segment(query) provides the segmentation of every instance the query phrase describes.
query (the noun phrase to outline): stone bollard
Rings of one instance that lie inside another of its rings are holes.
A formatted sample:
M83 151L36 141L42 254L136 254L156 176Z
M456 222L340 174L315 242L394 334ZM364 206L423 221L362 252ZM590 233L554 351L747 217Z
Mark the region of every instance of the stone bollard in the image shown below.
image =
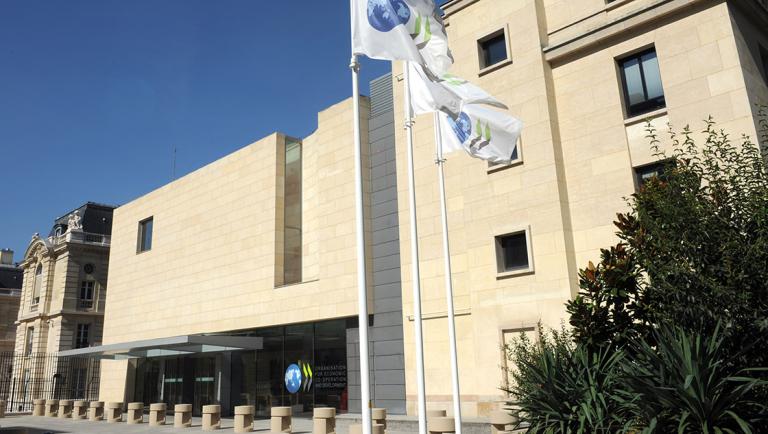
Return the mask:
M149 425L154 426L165 425L166 421L166 409L167 407L165 403L154 403L150 404L149 411Z
M313 434L330 434L335 433L336 423L335 424L336 408L320 407L322 408L315 408L313 414Z
M176 404L174 407L174 428L186 428L191 426L192 410L192 404Z
M0 400L0 418L4 418L5 417L5 413L6 407L7 404L5 400Z
M455 429L454 418L450 417L434 417L428 421L428 430L430 434L455 433Z
M253 426L255 410L255 406L245 405L241 406L236 406L234 409L234 432L238 433L251 432L253 431Z
M384 425L376 423L372 423L372 434L385 434L385 429ZM349 434L363 434L362 428L362 424L354 424L349 427Z
M292 429L292 412L291 407L272 407L271 412L270 429L271 433L290 433Z
M48 417L55 417L57 416L58 406L59 401L55 399L49 399L45 401L45 416Z
M426 413L427 419L433 418L436 417L444 417L448 416L446 410L427 410Z
M144 406L143 402L133 402L127 404L127 424L139 424L143 423L143 414Z
M45 414L45 404L46 400L44 399L34 399L33 402L33 416L44 416Z
M221 421L220 417L221 415L221 405L204 405L202 408L202 430L207 431L216 430L220 429Z
M106 418L108 423L116 423L122 421L122 410L123 402L108 402L106 406Z
M88 414L88 421L94 422L103 420L104 416L104 402L100 401L92 401L89 403Z
M491 431L492 434L501 434L511 432L513 429L512 425L516 423L515 417L505 411L501 410L496 410L491 413L490 417Z
M371 408L371 414L372 424L378 424L383 425L385 431L387 426L386 421L386 408Z
M73 402L72 418L76 420L82 420L86 419L87 415L86 416L87 411L88 403L87 401L78 400Z
M60 400L58 408L58 417L63 419L66 418L71 418L72 412L72 406L73 400Z

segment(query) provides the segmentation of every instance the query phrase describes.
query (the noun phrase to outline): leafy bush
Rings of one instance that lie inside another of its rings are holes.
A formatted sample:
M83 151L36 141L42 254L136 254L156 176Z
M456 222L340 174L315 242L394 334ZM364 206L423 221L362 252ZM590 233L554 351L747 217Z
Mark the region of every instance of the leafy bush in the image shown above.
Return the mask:
M530 433L582 433L605 432L663 433L768 433L768 386L765 373L768 362L768 176L764 149L743 136L736 144L709 119L703 132L704 142L697 144L689 127L671 137L673 145L670 155L660 151L655 131L648 129L655 155L669 165L664 174L649 180L628 201L629 211L619 214L615 223L620 241L616 246L602 250L598 265L591 263L579 273L580 294L566 305L572 330L544 333L538 344L523 335L507 349L512 366L510 392L513 411ZM761 138L768 146L768 108L760 109Z
M766 406L750 398L752 389L766 382L747 376L763 370L737 369L728 361L738 355L729 355L723 346L723 335L717 328L713 335L705 336L687 333L679 329L671 331L656 332L655 347L642 340L636 342L634 355L631 363L624 363L624 386L629 393L639 398L636 402L637 416L648 427L643 432L716 433L740 432L750 433L768 423L768 412Z
M541 341L536 345L524 333L507 348L510 359L516 367L511 373L512 383L509 392L513 398L511 403L520 425L528 426L528 432L541 434L572 433L626 432L631 425L627 420L627 410L632 407L632 400L619 394L622 371L621 364L624 358L623 352L608 348L592 353L582 346L576 346L567 331L542 333Z
M658 141L653 130L649 132L658 159L670 161L670 169L659 178L651 178L629 201L630 211L618 215L616 224L621 242L616 247L602 251L602 259L598 266L589 265L580 275L581 294L566 305L577 341L589 345L621 344L637 336L653 339L652 329L677 325L690 332L711 333L718 324L722 324L723 345L732 353L740 353L740 359L732 361L738 366L768 366L768 212L768 173L760 147L743 136L737 145L709 119L703 132L705 143L697 144L690 129L686 128L680 135L672 134L673 151L668 155L658 150ZM768 132L768 124L763 117L763 124Z
M722 334L718 328L710 335L688 333L676 327L670 331L654 332L654 346L642 339L630 340L631 353L608 346L594 351L585 345L573 343L567 331L544 333L542 341L536 344L523 334L507 348L509 357L516 367L512 372L513 383L508 391L512 398L510 404L521 426L526 426L529 434L574 433L683 433L763 433L768 422L768 407L752 398L754 388L765 384L764 380L752 376L765 374L763 369L735 369L731 360L739 355L729 355L724 347Z

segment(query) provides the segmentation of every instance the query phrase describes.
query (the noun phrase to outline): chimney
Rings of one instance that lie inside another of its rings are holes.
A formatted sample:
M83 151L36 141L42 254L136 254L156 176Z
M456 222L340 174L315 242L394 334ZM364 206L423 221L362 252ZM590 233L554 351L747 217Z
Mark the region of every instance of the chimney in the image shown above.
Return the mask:
M0 252L0 265L13 265L13 257L14 253L13 250L9 249L5 248L7 249L1 249Z

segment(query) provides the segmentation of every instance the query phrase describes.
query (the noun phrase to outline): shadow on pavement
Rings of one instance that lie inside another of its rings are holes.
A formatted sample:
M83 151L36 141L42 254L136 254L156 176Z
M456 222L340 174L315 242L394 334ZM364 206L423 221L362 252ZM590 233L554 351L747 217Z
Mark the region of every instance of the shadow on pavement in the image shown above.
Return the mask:
M46 429L42 429L23 427L7 427L5 428L0 428L0 433L5 434L45 434L66 433L66 431L58 431Z

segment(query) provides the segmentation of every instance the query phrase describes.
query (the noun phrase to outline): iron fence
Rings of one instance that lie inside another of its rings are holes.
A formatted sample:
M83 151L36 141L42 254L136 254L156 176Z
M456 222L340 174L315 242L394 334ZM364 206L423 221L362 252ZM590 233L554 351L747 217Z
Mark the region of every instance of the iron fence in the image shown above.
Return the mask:
M6 411L10 413L32 412L33 399L49 399L98 400L100 369L100 362L96 359L81 357L60 357L56 354L46 353L25 354L9 352L0 352L0 400L6 400Z

